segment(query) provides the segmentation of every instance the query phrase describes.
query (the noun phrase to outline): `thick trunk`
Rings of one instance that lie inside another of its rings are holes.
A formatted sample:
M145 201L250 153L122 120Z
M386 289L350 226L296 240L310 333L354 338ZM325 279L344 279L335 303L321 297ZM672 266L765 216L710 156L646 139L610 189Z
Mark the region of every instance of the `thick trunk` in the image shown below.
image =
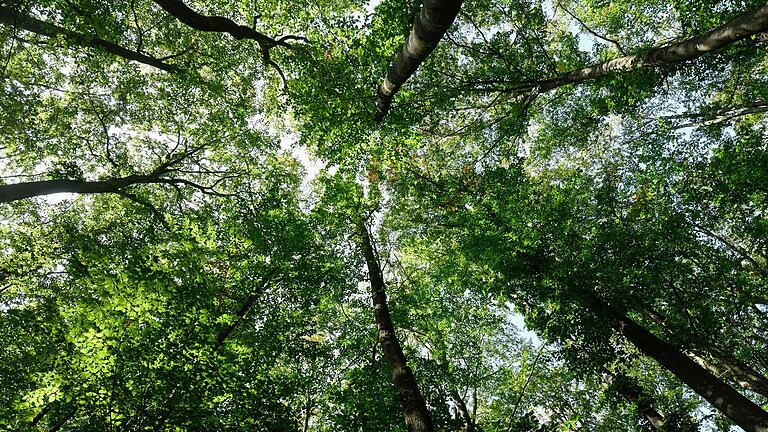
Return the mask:
M716 349L710 349L710 354L727 369L734 374L734 378L737 383L746 389L753 391L768 397L768 378L758 372L749 365L743 362L730 354L722 352Z
M666 424L664 416L656 410L642 393L642 389L633 386L622 384L617 387L617 391L625 400L636 405L639 411L648 421L653 429L659 431L671 431ZM606 369L603 374L604 379L608 384L612 384L616 381L616 376Z
M628 71L665 65L680 63L693 60L707 53L724 48L750 36L768 31L768 6L763 6L755 11L744 14L712 30L681 42L653 49L645 54L624 56L613 60L571 71L551 79L530 83L508 89L510 91L519 91L527 89L532 89L534 93L543 93L565 85L575 84L590 80L601 78L613 72Z
M454 21L461 7L462 0L424 0L419 15L416 19L412 30L406 40L399 55L390 67L387 76L378 88L377 94L378 98L375 118L377 122L381 121L389 110L393 97L404 83L410 78L420 65L435 48Z
M37 181L4 185L0 185L0 202L11 202L27 198L41 196L58 193L71 193L86 194L109 193L117 192L129 185L150 183L162 181L153 176L133 175L130 176L100 181L69 180L69 179Z
M402 348L396 336L394 326L388 309L383 276L379 263L372 246L369 233L364 221L362 219L358 225L359 234L361 238L361 246L366 262L369 273L375 320L378 328L378 339L385 357L390 366L393 382L398 392L400 402L403 409L406 426L409 432L433 432L434 430L429 412L414 376L406 361Z
M475 427L474 422L469 412L464 400L455 388L450 388L450 396L453 401L455 406L465 425L463 431L468 432L475 432Z
M128 49L109 41L93 36L71 31L59 26L39 20L33 17L21 14L7 7L0 6L0 24L16 27L36 34L53 38L62 37L71 43L79 46L99 49L126 59L148 65L167 72L177 72L180 68L168 64L156 58Z
M748 432L768 432L768 413L696 363L677 348L657 337L628 317L618 312L596 297L592 296L589 300L589 306L592 311L611 322L623 335L643 353L654 359L735 423L743 428Z

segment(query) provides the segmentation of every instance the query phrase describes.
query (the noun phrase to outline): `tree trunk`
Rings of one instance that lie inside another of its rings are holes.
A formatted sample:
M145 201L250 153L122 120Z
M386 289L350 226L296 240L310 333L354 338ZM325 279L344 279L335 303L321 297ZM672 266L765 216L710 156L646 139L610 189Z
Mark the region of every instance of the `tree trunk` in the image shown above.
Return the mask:
M308 432L309 430L309 426L311 418L312 408L312 402L308 395L308 397L305 406L304 419L302 432Z
M217 334L211 350L215 355L237 326L241 323L243 319L270 284L275 281L275 276L278 271L278 267L273 267L265 276L261 282L259 288L250 294L243 303L236 313L238 319L233 323L229 325ZM154 430L158 431L164 429L166 423L174 412L180 400L184 395L182 391L181 384L177 384L172 390L167 400L161 413L156 416L157 420L157 424ZM200 363L196 363L192 371L193 375L197 370ZM186 335L191 335L191 332Z
M768 432L768 413L696 363L675 347L657 337L628 317L620 313L595 296L589 296L588 307L598 315L608 320L633 344L643 353L654 359L735 423L748 432Z
M256 302L271 283L278 269L275 267L270 270L257 290L248 295L243 303L236 313L237 320L224 328L216 337L212 352L216 353L221 347L237 326L239 325Z
M678 344L683 351L697 363L718 377L723 378L736 384L743 388L768 397L768 379L749 365L729 353L714 348L711 343L703 342L701 338L690 332L672 328L663 315L655 310L649 308L642 310L647 317L671 334L678 333L681 337L676 338L685 340L686 344ZM710 357L715 362L711 361L701 355Z
M629 402L636 405L639 411L649 422L654 430L671 432L667 425L664 416L656 410L644 396L641 389L634 386L624 385L618 385L617 390L622 397ZM609 385L614 383L616 379L615 375L606 369L603 373L603 377Z
M393 97L401 87L415 72L419 66L435 48L454 21L461 7L462 0L424 0L419 15L415 20L413 28L406 40L399 55L389 68L387 76L377 89L377 111L375 115L376 122L380 122L389 111Z
M625 71L630 71L664 65L675 64L693 60L707 53L727 47L750 36L768 31L768 6L763 6L755 11L744 14L710 31L675 44L656 48L644 54L625 56L602 63L571 71L551 79L525 83L505 89L510 92L520 92L530 89L535 94L544 93L562 86L598 79L614 72Z
M392 320L387 305L384 279L379 263L372 246L369 233L365 221L361 219L358 224L358 229L361 240L361 248L365 258L369 274L375 319L378 329L378 339L385 357L391 369L392 380L398 392L399 399L404 412L404 416L407 429L411 432L433 432L434 430L429 412L414 376L406 361L402 348L396 336Z
M6 25L19 28L40 35L52 38L62 37L72 44L89 48L96 48L129 60L145 64L167 72L178 72L180 68L168 64L159 59L126 48L106 40L93 36L71 31L59 26L39 20L33 17L19 13L7 7L0 6L0 23Z
M474 422L463 399L456 389L451 387L449 392L450 396L453 401L456 408L458 412L465 424L463 431L466 432L475 432L475 427Z
M130 176L100 181L95 181L73 180L67 179L38 181L4 185L0 185L0 202L11 202L27 198L41 196L58 193L76 193L83 194L114 193L130 185L163 182L155 176L131 175Z
M745 363L741 361L733 356L715 349L711 349L702 351L711 357L713 361L710 361L695 352L689 352L688 355L697 363L719 377L735 383L742 388L758 393L768 397L768 379Z

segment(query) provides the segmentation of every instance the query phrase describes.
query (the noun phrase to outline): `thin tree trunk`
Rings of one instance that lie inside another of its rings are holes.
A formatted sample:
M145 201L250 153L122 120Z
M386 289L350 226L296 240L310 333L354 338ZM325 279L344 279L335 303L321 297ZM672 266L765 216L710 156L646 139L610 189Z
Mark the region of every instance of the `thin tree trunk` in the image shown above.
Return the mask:
M453 401L456 408L458 412L465 424L464 431L467 432L475 432L475 425L464 400L455 388L451 387L449 392L450 396Z
M261 295L266 290L270 283L274 282L274 277L278 270L277 268L272 268L267 274L257 290L248 296L236 313L238 319L233 323L226 327L217 335L212 348L212 352L216 353L250 310ZM180 390L180 384L177 384L171 392L161 414L158 416L157 425L154 430L159 431L163 429L166 423L175 410L177 405L184 394ZM193 369L193 373L197 371L200 363L196 363Z
M376 122L380 122L389 111L393 97L401 87L415 72L419 66L435 48L454 21L461 7L462 0L424 0L420 10L419 16L415 19L413 28L406 40L399 55L390 67L387 76L377 89L377 111L375 115Z
M375 320L378 328L378 339L385 357L390 366L393 382L398 392L400 402L403 409L406 426L409 432L434 432L430 414L411 369L407 364L402 348L396 336L394 326L388 308L382 271L372 245L365 221L361 219L358 224L358 232L361 238L361 247L369 273Z
M48 402L39 413L35 415L35 416L30 423L30 426L35 427L42 419L50 410L52 408L53 402Z
M236 313L237 319L221 331L216 337L212 352L216 353L221 347L234 330L242 321L246 315L261 296L268 286L273 280L274 276L277 272L277 268L272 268L266 276L258 289L247 296L247 297Z
M588 302L589 308L598 315L608 320L633 344L643 353L654 359L735 423L748 432L768 432L768 413L742 395L730 386L693 361L677 348L657 337L628 317L610 307L607 303L594 296L590 296Z
M511 429L516 418L517 413L522 403L526 390L532 379L536 371L537 366L542 353L545 347L542 343L538 350L531 367L531 370L528 374L509 419L506 431L511 432Z
M74 417L78 410L78 408L73 409L71 413L64 417L58 422L51 427L50 432L58 432L68 421Z
M551 79L522 83L502 90L512 92L522 92L530 89L534 94L540 94L567 85L580 83L601 78L613 72L628 71L680 63L693 60L706 54L729 46L750 36L768 31L768 6L764 6L754 11L746 13L718 27L700 35L691 38L668 46L655 48L644 54L625 56L602 63L571 71Z
M653 429L659 431L666 431L671 432L666 423L664 416L656 410L644 396L642 390L633 386L623 385L618 385L617 390L622 397L629 402L636 405L641 414L647 419ZM616 376L606 369L603 373L603 377L608 384L612 384L616 381Z
M758 393L768 397L768 379L745 363L734 357L728 354L715 349L702 349L702 351L710 356L714 362L708 360L695 352L688 353L691 358L699 364L717 376L735 383L742 388Z
M72 44L89 48L95 48L126 59L151 66L167 72L177 72L181 70L176 66L170 65L157 58L135 51L128 49L109 41L90 35L83 34L63 28L54 24L48 23L27 15L22 14L8 7L0 6L0 24L19 28L36 34L53 38L62 37Z
M659 312L652 309L644 309L645 315L669 333L682 333L682 338L688 343L678 344L683 351L697 363L719 377L732 382L743 388L768 397L768 379L749 365L737 358L733 355L715 348L710 344L701 342L701 338L690 332L673 329L666 320ZM714 363L706 358L701 355L710 356Z
M303 427L303 432L308 432L309 430L309 426L311 417L312 407L311 398L308 397L307 401L305 405L305 409Z

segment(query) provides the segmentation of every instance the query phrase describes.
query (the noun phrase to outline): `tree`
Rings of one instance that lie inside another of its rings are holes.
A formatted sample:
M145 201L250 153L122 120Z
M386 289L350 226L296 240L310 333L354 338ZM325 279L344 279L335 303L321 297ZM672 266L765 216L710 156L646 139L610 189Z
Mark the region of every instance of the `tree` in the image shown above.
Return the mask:
M766 429L768 353L768 225L765 45L766 6L763 1L475 1L335 0L302 4L281 0L230 3L168 0L5 2L0 7L0 345L0 423L13 430L132 430L469 431L609 431Z

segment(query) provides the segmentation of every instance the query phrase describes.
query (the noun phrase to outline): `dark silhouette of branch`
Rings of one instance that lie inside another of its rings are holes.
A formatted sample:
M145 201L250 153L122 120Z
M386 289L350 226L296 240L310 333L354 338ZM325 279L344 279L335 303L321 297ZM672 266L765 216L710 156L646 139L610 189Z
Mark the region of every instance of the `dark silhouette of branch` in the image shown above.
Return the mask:
M177 72L181 70L176 66L168 64L157 58L135 51L126 48L109 41L93 36L80 33L66 29L57 25L42 21L36 18L23 14L4 6L0 6L0 24L22 29L40 35L52 38L62 37L72 44L89 48L95 48L110 53L128 60L148 65L167 72Z
M252 27L241 25L228 18L220 16L210 16L201 14L192 9L180 0L153 0L157 5L184 24L199 31L209 32L228 33L237 40L248 39L256 41L259 45L264 63L274 68L280 77L284 88L286 79L284 73L278 64L271 59L270 49L277 46L293 50L294 46L287 41L308 41L305 37L293 35L286 35L276 39L259 32Z
M599 39L603 40L612 44L617 48L622 55L626 55L625 51L619 42L613 39L599 34L591 28L585 23L577 16L560 3L559 6L561 8L570 16L575 20L589 33L595 37Z
M240 324L256 302L261 296L269 284L274 283L273 279L277 272L277 268L273 267L264 278L259 287L255 291L248 295L243 303L236 313L237 320L226 327L216 336L213 351L215 354L219 350L226 340Z

